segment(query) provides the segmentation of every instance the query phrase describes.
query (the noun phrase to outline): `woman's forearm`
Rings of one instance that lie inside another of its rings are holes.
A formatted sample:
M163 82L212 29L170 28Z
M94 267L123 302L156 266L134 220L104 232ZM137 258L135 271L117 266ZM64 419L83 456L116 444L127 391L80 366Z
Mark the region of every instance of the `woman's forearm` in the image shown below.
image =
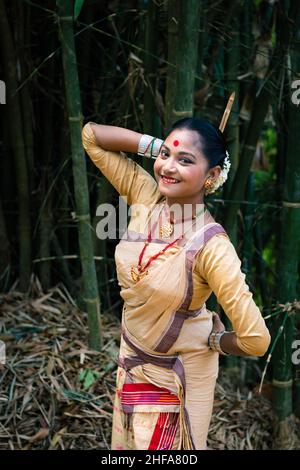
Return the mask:
M92 123L91 126L97 142L103 149L111 151L122 151L126 152L137 153L138 149L138 145L141 138L142 134L125 128L107 125L96 124Z
M219 345L222 351L233 355L242 356L248 356L249 354L239 348L237 344L237 337L235 331L231 332L226 332L220 337L219 341ZM219 316L216 312L214 312L212 317L213 321L213 326L212 333L220 333L225 330L225 326L222 322ZM209 344L211 337L210 335ZM214 347L211 348L214 349Z
M239 348L237 344L237 340L236 333L234 332L227 332L222 335L222 336L220 340L220 344L222 351L226 352L233 355L242 356L250 356L246 352Z

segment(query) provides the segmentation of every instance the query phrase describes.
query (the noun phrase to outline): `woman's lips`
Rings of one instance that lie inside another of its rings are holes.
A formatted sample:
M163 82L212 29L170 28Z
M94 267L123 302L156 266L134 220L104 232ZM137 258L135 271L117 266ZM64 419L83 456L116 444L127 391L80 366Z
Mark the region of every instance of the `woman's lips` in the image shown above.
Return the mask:
M174 184L179 183L179 181L173 178L165 177L166 176L161 176L161 179L164 184Z

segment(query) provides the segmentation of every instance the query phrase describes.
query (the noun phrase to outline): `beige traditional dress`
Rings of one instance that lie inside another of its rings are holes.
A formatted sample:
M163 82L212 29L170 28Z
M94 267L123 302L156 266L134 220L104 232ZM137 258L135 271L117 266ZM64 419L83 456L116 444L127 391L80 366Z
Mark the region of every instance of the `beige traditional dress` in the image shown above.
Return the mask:
M141 449L205 449L213 403L215 385L218 374L218 353L210 350L207 343L212 327L212 312L207 309L205 303L212 291L229 318L236 333L238 346L249 355L263 355L269 346L270 336L259 309L256 305L241 269L241 262L223 227L215 221L209 213L205 214L204 224L196 232L187 235L185 240L179 241L152 262L146 275L137 282L132 281L131 267L136 266L150 227L157 222L165 201L164 197L159 191L156 181L140 166L121 152L105 151L97 144L89 122L83 129L83 145L94 163L122 196L126 196L129 205L142 204L147 209L133 213L126 231L116 248L115 257L118 280L121 290L120 294L124 301L122 317L122 328L114 410L111 448L120 450ZM145 252L143 264L170 242L157 236L152 239Z

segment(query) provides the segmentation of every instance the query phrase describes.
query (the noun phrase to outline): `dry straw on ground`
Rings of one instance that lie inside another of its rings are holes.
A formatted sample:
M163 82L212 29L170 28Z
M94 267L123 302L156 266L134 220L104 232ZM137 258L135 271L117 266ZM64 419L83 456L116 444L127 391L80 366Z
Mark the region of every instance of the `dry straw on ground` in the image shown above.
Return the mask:
M26 295L13 291L0 295L0 337L6 344L7 363L0 366L0 449L109 449L120 330L120 326L116 316L108 313L103 314L104 347L101 353L89 350L87 343L86 314L79 310L74 301L63 286L58 286L44 294L37 279L32 282L30 292ZM266 449L271 447L271 406L268 400L260 396L241 397L225 374L221 374L216 391L214 411L209 438L209 447L215 449Z

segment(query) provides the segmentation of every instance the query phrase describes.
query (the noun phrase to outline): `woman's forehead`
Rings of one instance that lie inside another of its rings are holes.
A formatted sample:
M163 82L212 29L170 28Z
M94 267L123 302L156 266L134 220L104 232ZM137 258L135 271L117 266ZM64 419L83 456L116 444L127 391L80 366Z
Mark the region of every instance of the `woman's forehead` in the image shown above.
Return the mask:
M169 134L165 140L166 145L169 147L169 146L177 148L181 147L199 149L199 137L197 132L186 129L175 129Z

